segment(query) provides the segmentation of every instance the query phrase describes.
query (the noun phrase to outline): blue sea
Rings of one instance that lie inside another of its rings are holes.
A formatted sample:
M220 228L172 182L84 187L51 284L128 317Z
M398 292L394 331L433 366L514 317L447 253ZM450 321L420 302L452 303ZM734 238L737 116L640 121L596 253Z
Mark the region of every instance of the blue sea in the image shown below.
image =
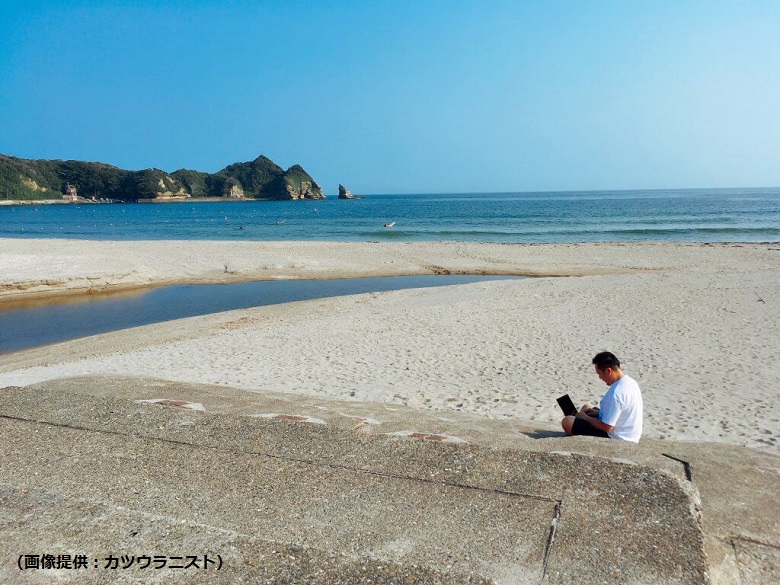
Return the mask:
M641 241L751 242L780 240L780 188L512 193L370 195L358 200L263 201L109 204L0 206L0 237L135 240L149 239L244 240L416 241L454 241L527 243L550 242Z

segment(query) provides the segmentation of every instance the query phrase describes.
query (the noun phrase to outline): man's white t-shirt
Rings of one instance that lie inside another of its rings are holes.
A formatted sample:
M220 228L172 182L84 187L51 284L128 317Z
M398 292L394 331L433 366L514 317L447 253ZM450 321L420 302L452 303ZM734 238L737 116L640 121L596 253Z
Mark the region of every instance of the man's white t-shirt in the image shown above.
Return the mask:
M643 428L643 402L640 389L636 381L629 376L625 375L612 384L600 403L599 419L604 423L614 427L612 431L608 433L611 438L635 442L639 441Z

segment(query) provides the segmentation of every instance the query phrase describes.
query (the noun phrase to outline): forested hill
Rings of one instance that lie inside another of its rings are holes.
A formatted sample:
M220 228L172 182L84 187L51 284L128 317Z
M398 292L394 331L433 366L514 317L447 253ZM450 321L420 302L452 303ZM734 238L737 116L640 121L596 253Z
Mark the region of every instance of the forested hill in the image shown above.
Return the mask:
M321 188L301 166L295 165L285 170L266 157L261 155L253 161L234 163L213 174L193 170L181 169L171 173L156 169L129 171L103 163L66 160L23 159L0 154L0 200L23 200L62 199L70 186L75 187L78 199L124 201L155 200L214 197L270 199L321 199L325 197Z

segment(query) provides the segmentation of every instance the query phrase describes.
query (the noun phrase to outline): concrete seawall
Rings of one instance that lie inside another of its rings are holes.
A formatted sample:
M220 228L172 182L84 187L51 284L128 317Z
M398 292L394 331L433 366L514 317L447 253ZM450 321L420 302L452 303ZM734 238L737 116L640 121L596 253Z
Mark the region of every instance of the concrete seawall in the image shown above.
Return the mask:
M55 572L60 583L144 582L397 583L712 583L707 527L698 490L683 459L657 456L656 444L637 448L594 439L558 439L550 432L515 429L471 416L441 418L404 408L324 401L290 395L260 395L222 388L176 384L145 379L79 378L0 390L0 442L3 446L0 491L4 512L0 527L0 581L11 583L46 583ZM23 554L81 554L89 560L87 569L20 569ZM744 560L758 555L755 575L777 559L777 550L742 541ZM174 569L176 557L220 558L221 567ZM167 557L165 568L144 567L129 558ZM730 558L718 558L718 575L728 574ZM601 446L607 457L586 453Z

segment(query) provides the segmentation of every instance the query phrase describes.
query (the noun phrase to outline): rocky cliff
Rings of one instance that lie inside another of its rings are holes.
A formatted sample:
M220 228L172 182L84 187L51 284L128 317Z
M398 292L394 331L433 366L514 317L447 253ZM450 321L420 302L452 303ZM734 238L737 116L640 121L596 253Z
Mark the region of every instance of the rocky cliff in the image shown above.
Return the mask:
M296 164L289 168L282 177L284 184L284 188L287 192L290 199L325 199L326 197L321 188L306 172L302 167Z
M181 169L169 174L159 169L147 169L140 171L130 171L102 163L75 161L23 159L0 154L0 199L26 200L62 198L69 186L75 187L80 197L88 199L95 198L123 201L210 197L272 199L290 200L299 199L325 199L322 189L302 167L296 164L285 170L263 155L252 161L234 163L213 174L193 170Z

